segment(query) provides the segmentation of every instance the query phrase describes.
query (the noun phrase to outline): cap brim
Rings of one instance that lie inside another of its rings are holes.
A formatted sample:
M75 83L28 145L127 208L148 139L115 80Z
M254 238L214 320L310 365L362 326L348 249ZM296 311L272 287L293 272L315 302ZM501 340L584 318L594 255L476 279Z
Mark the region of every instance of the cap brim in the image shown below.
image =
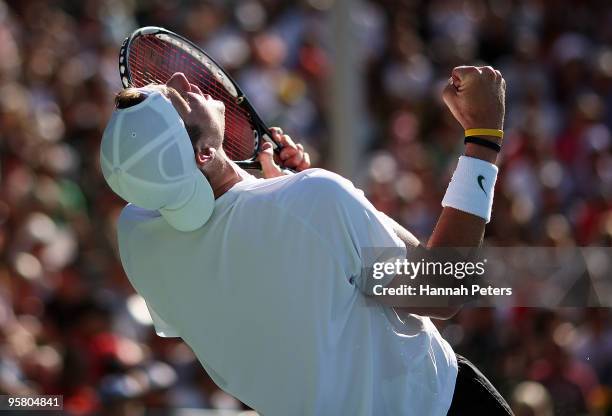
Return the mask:
M213 190L201 171L195 171L193 175L192 182L193 190L190 198L187 199L185 203L178 207L165 208L159 209L160 213L169 224L174 228L180 231L187 232L193 231L203 226L208 220L214 211L215 201Z

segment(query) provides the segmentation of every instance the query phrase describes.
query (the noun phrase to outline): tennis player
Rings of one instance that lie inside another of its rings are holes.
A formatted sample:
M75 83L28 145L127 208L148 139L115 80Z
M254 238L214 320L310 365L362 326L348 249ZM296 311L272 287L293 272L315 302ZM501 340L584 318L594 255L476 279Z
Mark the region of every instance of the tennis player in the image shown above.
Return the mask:
M259 156L266 179L256 179L230 161L222 150L225 122L223 103L203 94L179 72L164 85L124 90L116 96L116 108L104 133L101 148L101 164L105 180L116 193L129 202L118 219L118 237L121 262L134 288L145 298L158 336L183 338L218 386L264 415L380 416L391 415L507 415L513 412L492 385L470 362L456 355L429 319L445 319L455 314L455 308L389 307L364 294L366 253L370 248L395 248L406 255L420 244L412 234L377 210L349 180L322 169L311 169L308 154L277 128L273 136L284 145L279 162L299 173L283 174L267 144ZM472 136L468 140L442 203L442 213L427 246L479 246L491 214L494 186L498 170L495 164L503 127L505 83L500 73L490 67L455 67L443 97L454 116Z

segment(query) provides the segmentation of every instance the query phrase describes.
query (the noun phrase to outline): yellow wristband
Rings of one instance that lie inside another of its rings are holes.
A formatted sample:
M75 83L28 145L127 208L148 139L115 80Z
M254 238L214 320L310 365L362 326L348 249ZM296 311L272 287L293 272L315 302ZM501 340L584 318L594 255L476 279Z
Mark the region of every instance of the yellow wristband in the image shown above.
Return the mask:
M500 138L503 138L504 133L503 130L494 129L474 128L476 129L471 129L465 130L465 135L466 137L471 136L492 136Z

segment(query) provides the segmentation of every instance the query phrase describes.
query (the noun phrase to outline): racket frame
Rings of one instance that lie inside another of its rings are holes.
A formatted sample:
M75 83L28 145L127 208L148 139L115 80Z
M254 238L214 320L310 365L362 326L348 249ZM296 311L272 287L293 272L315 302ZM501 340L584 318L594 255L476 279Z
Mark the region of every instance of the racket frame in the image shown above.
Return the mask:
M239 86L225 70L209 55L198 46L184 37L166 29L154 26L146 26L135 30L124 41L121 46L119 54L119 72L121 79L122 87L128 88L133 86L129 61L130 51L130 46L138 37L164 35L183 43L185 47L182 45L175 45L203 64L202 59L193 54L191 49L201 54L209 60L220 70L236 91L235 95L224 86L231 96L235 98L236 104L242 107L248 112L253 128L254 140L255 144L252 157L246 160L234 161L238 166L244 169L254 169L261 170L261 164L256 159L264 140L271 143L275 153L279 153L282 147L271 137L270 130L266 125Z

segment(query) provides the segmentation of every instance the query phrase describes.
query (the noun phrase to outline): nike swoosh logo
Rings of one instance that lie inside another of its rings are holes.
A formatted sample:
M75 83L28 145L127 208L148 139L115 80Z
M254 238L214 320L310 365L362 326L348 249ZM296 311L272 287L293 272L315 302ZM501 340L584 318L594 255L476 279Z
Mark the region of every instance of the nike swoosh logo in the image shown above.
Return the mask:
M479 175L477 178L478 183L480 187L487 196L489 196L488 195L483 186L483 182L485 179L486 178L482 175Z

